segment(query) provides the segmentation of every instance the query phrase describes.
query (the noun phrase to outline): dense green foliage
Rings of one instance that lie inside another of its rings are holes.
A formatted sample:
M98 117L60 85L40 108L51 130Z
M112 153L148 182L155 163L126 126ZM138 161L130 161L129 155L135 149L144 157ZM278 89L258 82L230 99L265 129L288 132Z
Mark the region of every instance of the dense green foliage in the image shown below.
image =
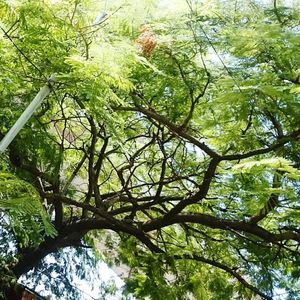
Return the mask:
M188 299L191 294L197 299L252 299L253 295L266 299L298 299L300 290L299 271L300 220L298 199L300 190L300 96L300 10L289 1L211 1L121 1L17 1L0 0L0 135L1 139L53 73L57 78L52 92L1 157L0 169L1 248L10 250L0 256L0 272L11 271L0 284L4 285L23 275L36 284L41 283L59 297L80 298L71 282L74 276L85 277L96 263L86 246L92 247L94 254L112 265L125 264L130 270L123 293L125 298L133 295L138 299ZM60 278L61 284L57 285L43 275L54 273ZM76 250L62 251L74 246ZM115 289L109 286L108 294Z

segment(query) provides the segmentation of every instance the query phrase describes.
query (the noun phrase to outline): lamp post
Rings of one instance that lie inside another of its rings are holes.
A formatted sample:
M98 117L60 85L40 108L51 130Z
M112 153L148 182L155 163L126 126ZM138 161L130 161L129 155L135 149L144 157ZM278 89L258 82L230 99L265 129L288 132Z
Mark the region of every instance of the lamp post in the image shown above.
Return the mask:
M55 77L53 74L48 80L47 82L40 90L33 100L18 119L16 122L1 141L0 144L0 153L4 152L15 137L24 126L29 119L43 100L44 99L48 96L51 91L55 81Z

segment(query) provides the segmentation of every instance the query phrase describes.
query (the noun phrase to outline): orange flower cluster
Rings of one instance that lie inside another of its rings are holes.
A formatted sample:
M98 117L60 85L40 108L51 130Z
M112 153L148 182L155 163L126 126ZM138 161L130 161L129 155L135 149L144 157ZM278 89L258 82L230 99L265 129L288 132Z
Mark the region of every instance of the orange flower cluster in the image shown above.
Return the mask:
M143 25L141 29L141 33L139 37L137 38L136 42L138 45L141 51L145 57L150 57L152 54L157 44L156 38L154 33L149 25Z

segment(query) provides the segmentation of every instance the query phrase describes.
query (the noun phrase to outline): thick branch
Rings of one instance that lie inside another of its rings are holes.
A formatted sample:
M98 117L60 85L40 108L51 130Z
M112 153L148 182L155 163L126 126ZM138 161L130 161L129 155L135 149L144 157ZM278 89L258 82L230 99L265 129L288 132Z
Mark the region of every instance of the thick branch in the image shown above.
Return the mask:
M191 214L171 215L167 218L160 218L154 219L143 224L141 227L145 232L156 230L175 224L180 223L192 223L199 224L215 229L230 230L234 230L249 233L254 235L258 237L267 242L277 242L289 240L293 240L300 243L300 234L292 231L286 231L278 234L272 233L257 225L242 221L236 221L225 219L220 219L210 215L197 213L198 214Z
M168 220L170 216L180 213L185 207L191 204L196 203L200 201L204 198L205 198L208 192L210 185L211 182L213 178L217 167L219 163L219 159L212 159L204 175L204 177L202 183L198 192L192 196L180 202L166 214L163 218Z
M78 202L67 197L62 196L57 194L53 195L54 194L45 194L45 198L49 200L56 201L60 201L76 207L80 207L90 211L94 213L100 217L95 219L84 219L76 223L72 223L72 228L76 226L81 227L75 230L81 230L104 229L104 228L124 232L133 235L146 245L149 249L155 252L162 252L159 248L153 244L143 231L127 224L114 218L107 212L101 209L97 208L85 203ZM103 227L104 223L107 224L108 227ZM102 221L102 223L97 221Z
M109 220L102 218L94 218L92 219L83 219L72 223L66 226L60 231L58 236L54 238L49 238L44 241L38 248L32 251L20 258L19 262L14 266L13 271L17 278L24 274L34 267L40 261L49 254L58 250L59 248L68 246L73 245L79 241L78 239L82 238L84 234L91 230L98 229L108 229L112 230L116 232L124 232L136 237L139 240L153 252L158 253L164 252L158 247L154 244L151 241L141 230L137 229L126 224L116 222L114 223Z

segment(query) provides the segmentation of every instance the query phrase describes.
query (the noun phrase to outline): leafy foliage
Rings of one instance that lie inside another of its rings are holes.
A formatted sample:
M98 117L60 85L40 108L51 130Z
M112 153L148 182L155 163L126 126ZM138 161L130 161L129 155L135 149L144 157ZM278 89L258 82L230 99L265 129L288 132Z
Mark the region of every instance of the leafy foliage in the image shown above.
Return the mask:
M19 246L22 247L34 246L39 244L43 235L39 236L44 230L44 235L55 237L56 231L51 223L49 222L48 217L40 201L40 197L37 191L30 185L22 180L20 180L11 174L3 171L0 175L0 203L1 211L9 217L8 222L11 228L17 236L18 240L22 241ZM34 244L30 245L33 241Z
M80 296L71 283L76 276L85 278L96 263L84 250L61 252L63 248L89 246L111 265L125 264L129 270L123 297L161 299L188 299L191 295L197 299L250 299L255 295L264 299L276 299L276 292L283 290L289 299L296 299L299 291L299 204L299 77L299 8L281 5L276 1L268 5L258 1L174 1L179 5L166 7L164 1L112 1L48 1L1 1L0 75L0 137L5 134L51 74L56 74L54 90L3 155L3 171L0 179L1 207L5 215L0 238L15 245L3 261L15 260L11 269L16 278L30 273L30 280L38 284L41 280L58 298L68 294L75 299ZM146 53L139 45L145 28L151 37L151 51ZM66 280L60 285L53 284L58 277ZM90 266L85 270L79 265L85 261ZM46 276L56 275L48 282Z

